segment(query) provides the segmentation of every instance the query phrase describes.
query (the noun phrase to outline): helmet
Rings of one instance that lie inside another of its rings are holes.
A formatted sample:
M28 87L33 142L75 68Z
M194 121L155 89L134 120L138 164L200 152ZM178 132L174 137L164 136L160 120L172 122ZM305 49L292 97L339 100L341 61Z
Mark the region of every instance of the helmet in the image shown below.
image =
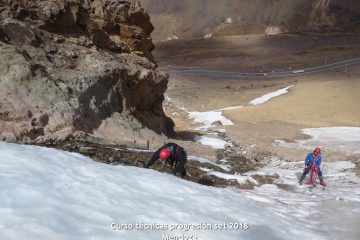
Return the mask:
M321 149L320 148L316 148L314 151L315 153L320 154L321 153Z
M167 160L170 156L170 150L167 148L165 148L161 150L159 154L160 159L163 160Z

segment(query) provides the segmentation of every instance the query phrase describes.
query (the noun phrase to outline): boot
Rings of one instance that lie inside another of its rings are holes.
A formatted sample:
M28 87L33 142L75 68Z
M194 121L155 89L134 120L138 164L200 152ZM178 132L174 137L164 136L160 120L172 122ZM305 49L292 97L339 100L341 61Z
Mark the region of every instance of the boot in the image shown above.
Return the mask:
M319 177L320 181L320 185L324 186L325 188L326 186L326 184L324 182L322 177Z
M302 175L299 181L299 184L302 185L302 183L306 176L307 175L303 174Z

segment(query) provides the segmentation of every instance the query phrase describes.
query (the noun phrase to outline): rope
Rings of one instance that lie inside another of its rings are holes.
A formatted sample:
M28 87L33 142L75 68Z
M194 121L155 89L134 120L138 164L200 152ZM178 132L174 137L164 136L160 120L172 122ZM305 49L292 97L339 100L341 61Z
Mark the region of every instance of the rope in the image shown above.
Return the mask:
M330 191L327 187L326 189L327 193L328 193L336 200L344 200L344 198L338 197L337 197L332 193Z

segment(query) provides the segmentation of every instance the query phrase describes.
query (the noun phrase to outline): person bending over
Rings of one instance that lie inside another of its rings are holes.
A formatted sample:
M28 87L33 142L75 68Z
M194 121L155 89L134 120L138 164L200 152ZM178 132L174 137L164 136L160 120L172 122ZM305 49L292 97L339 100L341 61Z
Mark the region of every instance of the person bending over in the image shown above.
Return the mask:
M181 177L185 177L186 175L186 171L185 167L187 160L187 154L185 150L181 147L175 143L167 143L156 151L152 156L152 157L149 161L145 166L145 168L149 168L150 167L159 159L160 159L167 162L170 166L174 167L174 174L176 175L180 175Z

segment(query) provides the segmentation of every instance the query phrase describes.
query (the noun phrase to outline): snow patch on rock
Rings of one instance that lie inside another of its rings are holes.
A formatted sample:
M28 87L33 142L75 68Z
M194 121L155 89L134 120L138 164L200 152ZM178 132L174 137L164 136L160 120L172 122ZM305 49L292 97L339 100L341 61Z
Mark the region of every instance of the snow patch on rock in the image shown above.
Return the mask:
M202 124L203 125L197 128L195 129L197 130L205 130L212 127L214 122L220 121L223 126L233 125L233 122L222 115L222 111L209 111L207 112L189 112L189 117L194 120L194 122Z
M224 149L226 145L231 145L231 144L221 139L211 137L203 136L195 136L194 139L195 141L200 143L204 145L210 146L215 149Z

